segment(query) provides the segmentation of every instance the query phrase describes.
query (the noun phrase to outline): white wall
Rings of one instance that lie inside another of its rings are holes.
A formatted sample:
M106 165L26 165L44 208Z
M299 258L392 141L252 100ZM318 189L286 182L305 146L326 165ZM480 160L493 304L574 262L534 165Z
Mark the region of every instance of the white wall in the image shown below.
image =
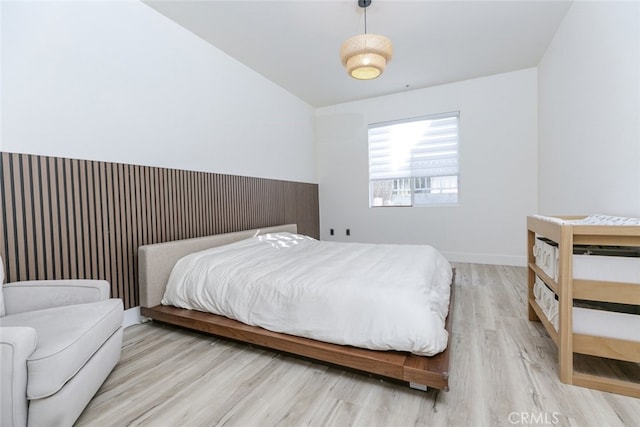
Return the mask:
M4 151L128 163L308 182L316 182L314 151L314 111L310 106L140 2L136 1L52 2L2 2L2 125L0 149Z
M640 2L574 2L562 23L538 67L539 112L539 211L544 214L577 214L600 213L628 216L640 216Z
M524 265L526 242L526 215L537 212L537 97L536 68L519 71L323 108L317 110L316 136L320 201L321 238L328 240L431 244L453 261ZM394 207L368 208L367 124L457 110L460 111L460 193L458 206L410 208ZM329 228L336 228L337 236L329 236ZM345 228L351 228L351 238L345 236Z

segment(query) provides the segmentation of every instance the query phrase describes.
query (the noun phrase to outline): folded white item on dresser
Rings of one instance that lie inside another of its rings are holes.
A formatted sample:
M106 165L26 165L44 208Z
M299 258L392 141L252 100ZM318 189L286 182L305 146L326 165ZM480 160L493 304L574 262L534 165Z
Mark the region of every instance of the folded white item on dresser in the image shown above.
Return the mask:
M438 251L428 245L398 245L325 242L292 233L275 233L261 236L191 254L178 261L170 276L162 304L213 313L273 331L334 343L378 350L395 350L430 356L442 351L447 347L448 334L444 327L448 309L452 272L449 263Z
M621 217L599 214L592 214L580 219L565 219L554 217L539 215L532 215L537 219L549 222L565 225L599 225L632 226L636 226L640 225L640 218Z

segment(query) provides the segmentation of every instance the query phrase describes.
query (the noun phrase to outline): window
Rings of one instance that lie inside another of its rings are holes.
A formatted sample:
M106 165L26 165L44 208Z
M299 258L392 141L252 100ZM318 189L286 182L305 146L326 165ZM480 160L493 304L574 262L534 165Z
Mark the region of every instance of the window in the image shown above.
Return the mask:
M393 181L393 194L396 196L409 196L411 193L411 184L409 178L403 178L401 179L397 179Z
M456 204L458 200L459 171L458 164L458 129L459 113L455 112L406 120L370 125L368 133L369 145L369 180L370 206L423 206L443 204Z

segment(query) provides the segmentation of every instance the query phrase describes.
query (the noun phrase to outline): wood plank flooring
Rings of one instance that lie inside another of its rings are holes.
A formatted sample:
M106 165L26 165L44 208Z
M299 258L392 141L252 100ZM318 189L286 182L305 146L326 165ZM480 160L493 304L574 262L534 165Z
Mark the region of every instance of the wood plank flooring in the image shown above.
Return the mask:
M541 325L527 320L526 297L526 272L525 268L457 263L456 295L450 368L450 392L420 392L399 384L218 338L156 323L147 323L126 328L122 359L76 423L80 426L366 426L497 426L522 425L600 426L631 426L640 423L640 400L562 384L557 377L557 349ZM608 361L596 358L580 358L575 365L589 372L600 372L640 382L640 368L637 364Z

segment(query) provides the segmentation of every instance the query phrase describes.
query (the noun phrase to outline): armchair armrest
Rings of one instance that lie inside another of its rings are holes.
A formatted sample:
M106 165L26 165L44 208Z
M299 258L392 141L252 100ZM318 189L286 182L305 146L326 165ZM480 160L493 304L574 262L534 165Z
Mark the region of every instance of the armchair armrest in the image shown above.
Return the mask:
M108 282L101 280L79 280L48 280L24 281L5 284L3 288L5 304L6 315L61 306L95 302L109 298L110 287Z
M2 379L0 383L0 426L25 426L27 422L28 401L26 396L27 384L27 358L36 350L37 335L35 330L30 327L0 327L0 375Z

